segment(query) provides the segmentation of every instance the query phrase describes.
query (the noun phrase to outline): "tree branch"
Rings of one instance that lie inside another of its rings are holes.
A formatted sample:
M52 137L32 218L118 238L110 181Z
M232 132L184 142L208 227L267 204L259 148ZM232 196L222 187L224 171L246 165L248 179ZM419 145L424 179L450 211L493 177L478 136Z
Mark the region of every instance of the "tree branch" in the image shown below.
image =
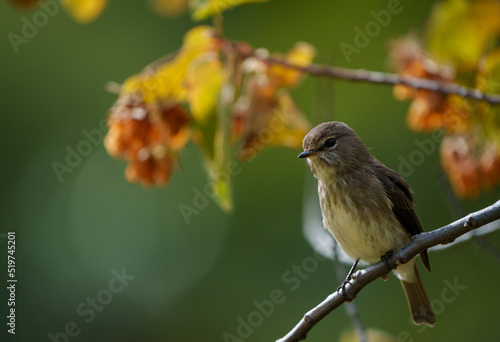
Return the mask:
M454 94L466 98L485 101L491 104L500 104L500 95L484 93L477 89L469 88L453 83L445 83L434 80L404 76L404 77L397 74L372 71L361 69L353 69L331 66L312 64L308 66L300 66L289 63L283 59L271 57L262 54L246 45L240 43L227 41L232 47L236 53L244 57L254 57L268 64L275 64L280 65L309 74L317 76L334 78L357 82L362 82L387 85L405 85L420 90L426 90L448 95Z
M353 324L354 328L357 330L359 337L359 342L367 342L366 329L362 321L356 306L354 302L347 302L345 308L348 316ZM334 252L335 257L333 261L335 265L336 272L338 281L342 283L346 277L347 273L346 272L343 264L338 257L338 252L340 248L339 244L335 244L333 254Z
M426 249L439 244L447 244L452 242L461 235L480 227L500 218L500 200L492 205L436 230L415 235L410 243L398 250L387 260L387 264L390 269L394 269L399 265L411 259ZM305 314L298 324L285 336L277 341L280 342L286 342L299 341L303 340L307 337L307 333L323 318L346 301L344 295L338 292L331 294L322 302L314 308ZM387 266L384 262L379 262L355 273L355 278L346 287L346 296L353 299L364 287L381 276L387 273Z

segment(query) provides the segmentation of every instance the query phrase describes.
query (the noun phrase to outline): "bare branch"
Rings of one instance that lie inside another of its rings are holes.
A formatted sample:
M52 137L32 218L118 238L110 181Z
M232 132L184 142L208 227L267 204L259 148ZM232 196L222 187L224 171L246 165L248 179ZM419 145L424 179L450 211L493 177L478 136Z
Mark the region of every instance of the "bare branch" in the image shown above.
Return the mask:
M378 278L387 273L387 267L394 270L398 265L410 260L424 250L439 244L447 244L452 242L457 238L473 230L500 218L500 200L492 205L436 230L415 235L410 243L395 252L387 261L387 265L383 262L379 262L355 273L355 278L346 287L346 296L349 298L355 298L358 293L367 285ZM307 337L307 333L323 318L346 301L344 296L339 291L331 294L322 302L314 308L305 314L298 324L285 336L277 341L280 342L286 342L299 341L303 340Z
M387 85L404 85L421 90L426 90L441 93L447 95L455 94L465 98L469 98L477 100L483 100L491 104L500 104L500 95L484 93L477 89L469 88L453 83L445 83L434 80L404 76L404 77L397 74L372 71L361 69L352 69L332 66L312 64L308 66L300 66L289 63L282 59L260 55L254 50L245 45L233 42L229 42L233 47L234 51L244 57L254 57L268 64L276 64L316 76L327 77L346 80L356 82L362 82Z

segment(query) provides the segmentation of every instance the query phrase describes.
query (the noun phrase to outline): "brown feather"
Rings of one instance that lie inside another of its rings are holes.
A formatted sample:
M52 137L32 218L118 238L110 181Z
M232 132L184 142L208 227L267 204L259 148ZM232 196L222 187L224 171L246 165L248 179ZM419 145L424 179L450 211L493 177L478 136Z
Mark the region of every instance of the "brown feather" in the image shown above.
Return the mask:
M431 327L435 325L436 318L429 300L424 287L421 281L419 273L416 264L414 266L414 270L416 277L416 282L409 282L402 280L401 281L408 303L412 317L413 322L418 325L425 324Z
M373 157L374 170L377 177L382 184L387 195L393 204L393 213L406 231L412 236L424 232L422 224L414 208L414 200L412 194L412 190L405 180L396 172L386 166ZM430 273L431 269L427 253L427 249L420 254L423 264Z

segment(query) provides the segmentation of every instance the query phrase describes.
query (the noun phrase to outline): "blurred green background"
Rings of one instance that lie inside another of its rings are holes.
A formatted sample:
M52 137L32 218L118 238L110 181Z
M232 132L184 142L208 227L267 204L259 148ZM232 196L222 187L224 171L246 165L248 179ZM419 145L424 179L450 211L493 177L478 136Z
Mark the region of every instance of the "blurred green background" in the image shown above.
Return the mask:
M15 54L6 35L10 32L20 34L24 17L31 19L35 12L20 13L5 2L0 3L0 31L3 35L0 51L0 95L1 101L0 148L2 160L0 171L1 204L0 232L17 231L17 313L16 336L6 334L7 290L0 291L1 333L7 340L50 341L48 335L63 332L68 322L75 321L80 333L68 341L224 341L224 332L237 336L238 318L246 319L256 308L252 301L264 301L278 288L286 299L243 341L273 341L288 332L305 313L338 287L332 262L318 262L318 267L294 287L282 280L283 275L315 253L302 236L301 213L305 179L312 177L304 162L296 158L298 150L265 149L234 178L235 211L228 216L212 202L186 225L178 209L179 203L192 204L193 189L202 189L207 184L196 147L190 143L180 156L184 168L177 168L168 188L146 190L123 179L125 163L111 159L99 143L60 183L52 168L53 161L65 164L68 146L74 149L85 138L82 132L96 129L117 97L104 91L106 81L122 81L152 61L178 48L185 32L195 25L187 15L168 19L155 14L145 1L112 1L98 20L88 25L77 24L62 10ZM434 1L402 1L403 11L391 18L391 22L348 64L338 45L343 41L353 45L354 28L373 20L369 12L387 8L387 2L273 0L268 3L244 6L225 13L225 31L229 38L248 41L251 45L285 52L298 40L308 41L320 51L316 60L359 69L388 70L387 40L415 29L422 29ZM469 242L442 252L431 254L433 273L422 272L430 298L440 300L446 280L468 286L456 299L444 305L434 329L422 329L408 324L408 307L398 280L394 276L387 282L377 281L366 288L355 300L365 325L382 329L395 336L405 331L415 341L498 341L499 266L488 253ZM430 137L409 131L404 124L408 103L396 102L389 87L335 81L328 90L325 82L309 78L293 92L296 100L316 125L325 111L354 127L374 155L391 168L397 169L400 155L406 158L417 147L413 141ZM420 217L428 231L454 220L435 182L439 156L436 151L406 179L414 189ZM337 341L342 332L352 327L342 307L324 320L309 333L308 341ZM135 278L109 299L105 295L114 271L123 271ZM76 312L81 305L88 310L87 298L99 296L110 302L92 317ZM466 212L479 209L499 199L499 191L462 203ZM2 279L6 279L6 235L0 237ZM499 233L487 237L492 243L500 243ZM321 107L321 103L332 103L332 108Z

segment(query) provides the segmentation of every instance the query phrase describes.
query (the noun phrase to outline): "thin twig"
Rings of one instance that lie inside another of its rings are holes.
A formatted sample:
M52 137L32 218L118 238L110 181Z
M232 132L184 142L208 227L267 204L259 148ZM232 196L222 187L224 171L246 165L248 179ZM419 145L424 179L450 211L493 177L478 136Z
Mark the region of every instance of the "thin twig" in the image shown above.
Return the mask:
M354 302L347 302L345 308L348 316L352 322L355 328L358 332L359 340L361 342L367 342L366 333L366 329L362 321L356 306ZM338 244L334 244L333 252L335 256L333 261L334 261L337 277L338 281L342 284L346 276L345 268L343 264L337 256L339 248Z
M468 232L485 225L495 220L500 219L500 200L492 205L436 230L415 235L410 243L395 252L388 258L387 263L379 262L370 266L363 270L357 272L354 279L345 287L345 296L338 292L332 293L321 303L304 315L298 324L285 336L277 341L284 342L301 341L307 337L307 333L322 319L335 309L345 302L345 298L354 298L365 286L387 273L388 267L392 270L400 264L410 260L421 252L435 245L450 243L460 236Z
M477 89L469 88L453 83L445 83L434 80L404 76L392 73L388 73L358 69L352 69L332 66L311 64L307 66L300 66L289 63L283 59L261 55L247 45L232 42L228 42L239 55L246 57L254 57L268 64L275 64L306 73L317 76L334 78L357 82L363 82L387 85L405 85L415 89L432 91L448 95L454 94L466 98L485 101L491 104L500 104L500 95L484 93Z

